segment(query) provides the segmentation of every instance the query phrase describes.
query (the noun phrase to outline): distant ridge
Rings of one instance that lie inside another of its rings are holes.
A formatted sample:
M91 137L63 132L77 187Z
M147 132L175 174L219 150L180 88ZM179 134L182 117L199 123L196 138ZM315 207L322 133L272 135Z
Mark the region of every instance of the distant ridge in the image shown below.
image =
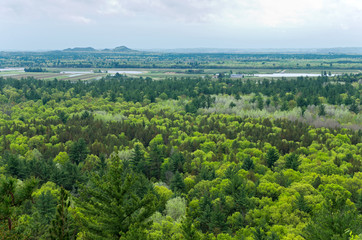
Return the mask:
M63 51L68 52L90 52L97 51L97 50L91 47L76 47L74 48L68 48L63 50Z
M167 53L184 53L188 54L205 53L227 53L234 54L232 53L239 54L345 54L358 55L362 54L362 47L338 47L334 48L187 48L165 49L144 49L144 51L152 52Z
M133 52L137 52L139 51L135 50L129 48L125 46L119 46L112 49L108 49L108 48L102 50L98 50L91 47L81 47L69 48L62 50L65 52L125 52L129 53Z

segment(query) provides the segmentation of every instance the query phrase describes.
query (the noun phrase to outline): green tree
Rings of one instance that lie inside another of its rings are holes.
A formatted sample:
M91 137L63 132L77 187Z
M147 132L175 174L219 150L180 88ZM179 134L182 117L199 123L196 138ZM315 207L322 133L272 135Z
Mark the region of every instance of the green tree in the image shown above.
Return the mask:
M174 175L171 181L171 185L170 186L172 191L177 192L184 192L185 188L185 185L184 180L180 173L177 171Z
M254 167L254 163L253 161L250 157L249 155L248 157L246 157L242 165L242 168L246 170L250 170L254 169L255 165Z
M143 175L134 173L131 169L127 169L124 165L117 157L110 159L110 164L106 173L101 177L96 175L91 178L89 185L81 187L81 197L76 201L84 217L83 221L87 230L86 236L91 239L118 239L126 235L132 225L137 225L141 232L149 218L156 210L163 203L159 201L154 191L153 187Z
M84 139L82 138L80 138L80 139L72 144L70 148L69 154L69 158L71 161L72 162L78 164L86 159L87 155L89 152L87 145Z
M310 223L305 228L303 232L303 237L308 240L310 239L317 240L343 239L347 240L351 237L349 233L351 230L354 234L358 234L362 233L362 229L360 224L362 219L354 207L350 206L346 201L351 197L351 193L340 186L335 184L326 184L328 185L321 186L322 194L324 198L323 208L314 214Z
M143 147L141 143L136 143L134 147L133 154L131 159L131 163L133 167L133 169L137 172L145 172L146 163L145 159L144 152L142 149L142 147Z
M181 226L182 234L185 240L200 240L201 238L200 234L197 230L193 223L193 219L190 216L186 215L186 216L181 223Z
M56 212L55 219L52 221L51 226L49 229L49 238L53 240L68 240L75 239L76 235L77 232L73 222L71 216L68 211L70 207L70 203L69 196L68 192L63 188L61 188L60 193L59 203L57 207Z
M326 105L323 104L319 105L319 109L318 114L320 116L325 116L326 114L325 110L325 106Z
M161 175L161 166L164 160L166 148L164 144L163 145L163 140L162 135L159 134L151 140L149 148L149 156L147 160L148 160L148 171L149 171L147 175L150 177L155 177L156 179L160 179Z
M293 153L290 154L285 157L285 167L288 168L292 169L296 171L297 171L298 168L301 162L299 159L299 156L293 152Z
M17 180L17 179L10 177L6 177L4 176L0 178L0 221L7 221L9 231L13 230L13 219L15 210L23 204L25 200L31 199L32 193L38 184L38 180L34 178L29 179L23 182Z
M274 147L273 147L269 149L266 156L266 162L268 167L271 168L273 167L275 163L279 158L279 154L278 150Z

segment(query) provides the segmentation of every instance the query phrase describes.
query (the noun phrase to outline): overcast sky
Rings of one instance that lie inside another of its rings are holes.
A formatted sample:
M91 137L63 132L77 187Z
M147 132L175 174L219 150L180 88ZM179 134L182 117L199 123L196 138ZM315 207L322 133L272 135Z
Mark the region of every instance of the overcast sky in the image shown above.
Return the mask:
M194 48L198 47L225 48L286 48L343 47L362 46L362 0L356 0L0 0L0 50L35 50L62 49L70 47L80 47L111 48L122 45L137 49L168 48Z

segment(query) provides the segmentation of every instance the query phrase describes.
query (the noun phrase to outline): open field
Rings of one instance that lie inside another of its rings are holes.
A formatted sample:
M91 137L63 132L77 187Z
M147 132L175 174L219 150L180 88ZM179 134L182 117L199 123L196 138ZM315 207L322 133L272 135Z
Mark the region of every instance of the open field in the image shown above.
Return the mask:
M287 78L291 78L287 73L314 74L320 74L325 70L321 69L246 69L242 70L238 69L205 69L201 71L198 71L194 69L190 69L186 70L165 68L163 69L155 69L151 68L147 69L140 68L132 69L128 68L122 69L107 69L103 68L99 69L89 68L77 68L73 69L61 68L48 68L46 72L25 72L21 70L4 71L0 71L0 77L10 77L18 79L32 77L36 79L49 80L57 79L60 80L69 80L73 81L80 80L96 80L109 75L115 75L115 71L123 75L149 77L158 80L167 77L202 77L206 76L215 77L221 73L225 75L234 74L242 74L246 75L245 78L269 78L268 76L264 75L261 77L255 76L258 74L262 74L285 73ZM336 74L343 74L358 73L361 71L345 69L344 70L338 69L334 69L330 71L326 71L327 73Z
M113 53L73 52L45 52L41 53L29 52L22 53L18 52L4 53L0 51L0 77L13 77L17 79L31 77L38 79L51 80L55 78L63 80L95 80L108 75L114 75L117 70L121 75L149 77L158 80L167 77L190 77L217 76L221 74L225 76L232 74L241 74L256 78L253 74L294 73L319 74L323 73L330 74L359 73L362 69L362 55L352 55L342 54L338 55L324 54L233 54L221 53L209 54L151 53L144 52L124 53ZM47 72L24 72L24 68L44 68ZM269 76L262 76L263 79Z

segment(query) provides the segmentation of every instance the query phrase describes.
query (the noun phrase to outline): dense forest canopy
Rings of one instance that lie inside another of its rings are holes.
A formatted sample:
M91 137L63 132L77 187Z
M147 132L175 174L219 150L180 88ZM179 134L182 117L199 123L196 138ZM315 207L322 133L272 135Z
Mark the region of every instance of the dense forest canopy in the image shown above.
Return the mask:
M347 74L328 77L264 80L201 77L154 79L116 74L97 81L73 81L0 78L0 239L221 239L225 240L242 239L357 239L362 232L362 161L361 74ZM29 63L29 67L48 67L65 60L79 64L76 53L53 52L36 55L19 55L21 64ZM146 57L168 62L176 61L179 55L150 55ZM102 61L91 54L87 53L91 65L112 64L118 61ZM16 55L1 53L1 66L10 65ZM283 59L283 55L259 55L262 59ZM218 59L219 55L195 55L199 59ZM309 55L299 55L294 58L313 60ZM242 56L224 54L222 59ZM107 53L109 58L120 55ZM242 55L246 60L254 56ZM359 57L347 56L355 61ZM330 55L322 55L328 61ZM137 61L149 61L141 57Z

